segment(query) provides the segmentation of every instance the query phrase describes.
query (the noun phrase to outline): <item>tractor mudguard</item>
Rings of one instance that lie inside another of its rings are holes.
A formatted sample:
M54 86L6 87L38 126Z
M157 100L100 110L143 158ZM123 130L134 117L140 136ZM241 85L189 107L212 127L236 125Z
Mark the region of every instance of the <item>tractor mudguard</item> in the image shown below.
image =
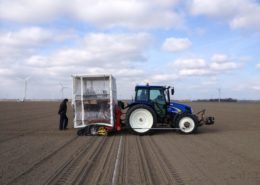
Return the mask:
M152 108L153 109L152 105L146 102L138 102L140 101L132 103L128 105L123 109L134 107L133 106L140 104L148 106Z

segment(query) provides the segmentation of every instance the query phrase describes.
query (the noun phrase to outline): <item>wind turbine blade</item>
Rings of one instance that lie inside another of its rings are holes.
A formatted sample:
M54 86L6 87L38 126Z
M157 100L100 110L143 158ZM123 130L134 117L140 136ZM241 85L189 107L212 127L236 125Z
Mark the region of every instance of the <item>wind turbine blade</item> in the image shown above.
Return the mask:
M61 87L64 87L62 83L60 81L59 84Z
M30 76L28 76L24 79L27 81L32 77Z

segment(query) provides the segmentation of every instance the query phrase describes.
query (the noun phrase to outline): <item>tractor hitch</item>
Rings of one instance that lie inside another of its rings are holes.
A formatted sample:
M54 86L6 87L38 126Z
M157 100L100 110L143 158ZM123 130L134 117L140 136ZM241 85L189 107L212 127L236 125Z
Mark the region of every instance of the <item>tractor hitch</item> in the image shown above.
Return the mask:
M205 114L206 110L204 109L202 110L197 113L196 114L196 115L198 119L198 125L201 126L205 124L206 125L210 125L214 124L215 120L214 117L205 117Z
M205 124L208 125L214 124L215 120L214 117L207 117L205 120Z

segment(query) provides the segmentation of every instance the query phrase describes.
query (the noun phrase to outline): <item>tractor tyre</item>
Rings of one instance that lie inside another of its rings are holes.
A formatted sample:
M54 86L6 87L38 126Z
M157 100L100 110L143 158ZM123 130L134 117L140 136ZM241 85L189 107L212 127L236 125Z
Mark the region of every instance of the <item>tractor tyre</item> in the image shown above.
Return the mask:
M181 115L177 121L177 125L179 129L180 132L184 134L190 134L196 132L198 125L198 121L196 117L196 116L188 114L183 114L185 115Z
M140 135L149 134L147 133L151 132L151 128L157 123L157 118L154 110L150 107L146 105L140 104L136 104L138 105L135 105L128 110L126 114L126 123L129 127L133 133Z

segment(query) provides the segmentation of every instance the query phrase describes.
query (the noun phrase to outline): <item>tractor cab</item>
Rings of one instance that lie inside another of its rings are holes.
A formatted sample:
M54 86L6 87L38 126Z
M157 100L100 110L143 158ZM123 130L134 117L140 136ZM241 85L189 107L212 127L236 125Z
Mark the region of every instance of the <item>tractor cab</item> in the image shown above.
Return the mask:
M143 86L136 86L135 89L136 94L135 95L135 99L134 104L144 104L150 106L155 112L157 116L157 121L162 123L165 122L165 118L167 118L167 115L174 116L177 114L183 113L187 113L191 114L193 109L189 106L184 104L173 102L171 102L170 98L170 94L174 96L174 88L169 86L168 87L162 86L153 86L145 85Z
M170 105L170 96L169 91L170 87L160 86L151 86L147 85L145 86L136 86L135 91L136 92L135 97L135 104L145 104L152 107L155 111L157 115L159 118L163 118L166 116L167 112L168 105ZM173 95L174 92L174 89L172 87L171 91Z

